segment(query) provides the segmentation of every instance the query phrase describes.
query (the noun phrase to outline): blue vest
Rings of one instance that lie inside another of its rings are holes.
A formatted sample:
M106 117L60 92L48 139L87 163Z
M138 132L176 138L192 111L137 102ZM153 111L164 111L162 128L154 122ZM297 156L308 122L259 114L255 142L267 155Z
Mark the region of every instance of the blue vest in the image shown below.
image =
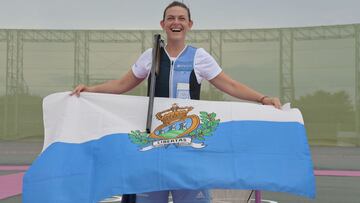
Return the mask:
M194 57L197 49L191 46L187 46L185 50L181 54L175 61L171 61L163 48L161 48L160 65L159 73L156 77L155 93L155 97L185 98L183 99L200 99L200 89L202 85L198 84L194 70ZM150 79L149 83L148 87L150 87Z

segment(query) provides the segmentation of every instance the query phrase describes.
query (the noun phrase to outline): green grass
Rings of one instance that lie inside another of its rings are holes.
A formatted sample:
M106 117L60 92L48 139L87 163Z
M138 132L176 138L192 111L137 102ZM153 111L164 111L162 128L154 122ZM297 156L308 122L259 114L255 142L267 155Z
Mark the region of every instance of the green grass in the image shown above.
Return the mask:
M171 130L167 132L160 135L158 135L167 139L175 138L176 137L180 134L184 132L186 130Z

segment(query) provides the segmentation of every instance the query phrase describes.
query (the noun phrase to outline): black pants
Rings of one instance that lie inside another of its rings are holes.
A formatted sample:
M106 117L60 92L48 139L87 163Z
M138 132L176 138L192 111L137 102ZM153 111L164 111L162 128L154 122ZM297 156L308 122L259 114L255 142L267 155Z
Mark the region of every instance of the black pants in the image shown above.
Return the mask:
M121 203L136 203L136 194L126 194L122 195L122 198Z

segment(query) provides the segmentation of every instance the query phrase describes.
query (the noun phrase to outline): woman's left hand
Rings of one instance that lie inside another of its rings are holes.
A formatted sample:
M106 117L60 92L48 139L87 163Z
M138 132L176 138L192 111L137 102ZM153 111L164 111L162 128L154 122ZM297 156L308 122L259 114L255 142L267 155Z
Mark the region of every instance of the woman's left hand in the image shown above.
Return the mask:
M265 98L260 102L264 105L273 105L275 108L280 109L282 105L279 98L275 97L267 97Z

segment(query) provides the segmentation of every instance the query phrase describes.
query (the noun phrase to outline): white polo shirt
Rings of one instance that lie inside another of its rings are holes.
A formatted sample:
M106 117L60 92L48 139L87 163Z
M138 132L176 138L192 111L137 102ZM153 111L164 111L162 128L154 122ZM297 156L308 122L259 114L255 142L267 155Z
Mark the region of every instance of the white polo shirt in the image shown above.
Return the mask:
M213 57L207 52L202 48L198 48L196 51L194 61L194 71L199 85L203 79L210 80L216 77L222 70ZM132 67L132 71L137 78L144 78L148 76L150 72L152 63L152 47L143 53ZM165 50L170 60L173 61L177 58L171 57L169 55ZM183 51L187 48L185 47ZM179 57L182 52L180 52Z

